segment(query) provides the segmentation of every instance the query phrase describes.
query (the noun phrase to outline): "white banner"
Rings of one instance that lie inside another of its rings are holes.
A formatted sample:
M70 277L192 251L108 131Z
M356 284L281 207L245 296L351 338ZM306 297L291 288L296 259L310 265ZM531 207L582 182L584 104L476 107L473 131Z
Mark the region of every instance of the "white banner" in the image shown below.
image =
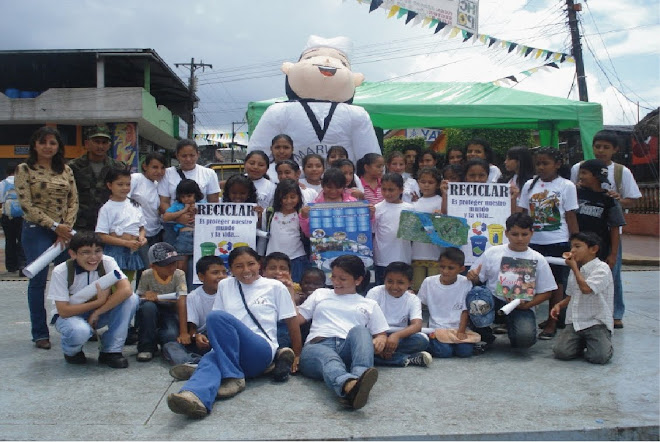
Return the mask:
M505 183L468 183L454 182L449 184L448 188L447 215L466 218L469 229L467 245L461 248L465 254L465 261L466 265L474 263L481 254L488 248L495 245L500 245L508 242L504 234L506 219L511 215L511 203L509 185Z
M195 265L200 258L204 256L214 255L223 258L226 266L229 253L235 248L243 246L248 246L256 250L257 213L253 210L256 204L250 203L205 203L196 205L197 211L195 222L193 257L193 268L194 276L193 281L196 285L201 283L198 278L195 270Z
M405 9L416 13L423 18L427 17L438 20L450 26L460 28L472 33L478 33L478 0L385 0L380 7L388 9L395 5Z

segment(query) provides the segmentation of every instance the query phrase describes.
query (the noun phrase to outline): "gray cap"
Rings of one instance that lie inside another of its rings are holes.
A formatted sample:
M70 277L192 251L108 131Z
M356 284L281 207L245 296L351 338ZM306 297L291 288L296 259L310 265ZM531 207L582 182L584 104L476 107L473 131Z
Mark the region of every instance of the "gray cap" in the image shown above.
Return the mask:
M164 242L156 243L149 248L148 255L149 263L161 266L164 266L176 261L179 261L185 259L185 256L179 255L178 254L173 246L168 243Z

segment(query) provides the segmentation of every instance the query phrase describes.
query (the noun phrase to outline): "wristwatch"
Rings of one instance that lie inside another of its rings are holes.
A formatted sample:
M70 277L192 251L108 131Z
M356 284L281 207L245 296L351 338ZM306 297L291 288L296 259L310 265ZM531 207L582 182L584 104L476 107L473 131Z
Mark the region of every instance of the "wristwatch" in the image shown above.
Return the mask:
M56 231L56 230L60 223L56 222L53 222L52 227L51 225L51 230Z

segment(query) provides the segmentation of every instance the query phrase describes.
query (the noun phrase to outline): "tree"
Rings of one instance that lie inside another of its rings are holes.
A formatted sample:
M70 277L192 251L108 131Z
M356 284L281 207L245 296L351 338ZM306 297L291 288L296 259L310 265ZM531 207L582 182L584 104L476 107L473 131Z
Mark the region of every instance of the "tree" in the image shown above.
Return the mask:
M411 147L416 147L421 150L426 148L426 143L424 137L407 138L403 136L393 136L395 137L388 138L384 140L383 156L386 157L392 150L397 150L403 153L407 148Z
M532 147L534 144L531 131L526 129L461 129L450 128L443 130L447 137L447 146L458 146L464 148L467 142L473 138L482 138L488 141L496 154L496 163L501 163L506 157L506 153L511 147L518 146L525 146Z

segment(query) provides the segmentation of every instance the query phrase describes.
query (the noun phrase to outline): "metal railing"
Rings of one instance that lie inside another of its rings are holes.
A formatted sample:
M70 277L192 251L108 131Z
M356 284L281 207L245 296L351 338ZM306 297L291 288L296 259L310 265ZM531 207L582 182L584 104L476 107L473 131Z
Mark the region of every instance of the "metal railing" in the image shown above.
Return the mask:
M629 209L629 213L654 214L658 214L660 205L660 184L656 183L639 183L639 187L642 197L636 200L635 205Z

